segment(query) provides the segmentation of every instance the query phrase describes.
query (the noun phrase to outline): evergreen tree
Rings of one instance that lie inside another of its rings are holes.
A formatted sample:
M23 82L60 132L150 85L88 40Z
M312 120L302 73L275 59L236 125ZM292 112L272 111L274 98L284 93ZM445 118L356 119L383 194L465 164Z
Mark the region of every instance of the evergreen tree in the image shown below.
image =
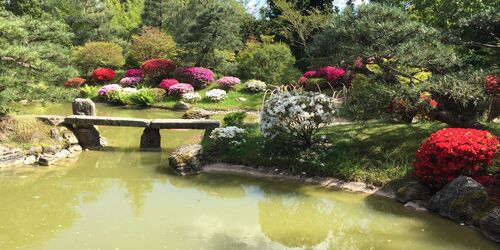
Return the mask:
M179 11L185 6L186 0L144 0L144 7L141 16L143 26L157 27L162 30L166 30L170 29L175 21L173 18L176 14Z
M39 17L43 14L41 0L8 0L4 2L6 9L10 11L16 15L20 16L24 15L28 15L34 17Z
M135 29L139 27L141 23L141 15L143 11L144 5L144 0L105 0L106 7L110 9L113 14L113 18L112 19L113 25L117 26L121 26L124 31L128 33Z

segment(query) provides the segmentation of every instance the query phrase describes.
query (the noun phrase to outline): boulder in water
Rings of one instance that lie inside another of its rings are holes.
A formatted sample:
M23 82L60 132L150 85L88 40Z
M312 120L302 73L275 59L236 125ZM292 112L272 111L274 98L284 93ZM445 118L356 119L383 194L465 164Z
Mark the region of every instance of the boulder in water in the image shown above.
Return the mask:
M182 175L194 175L199 173L202 169L202 165L203 149L201 145L197 144L192 145L184 146L177 149L169 156L169 165L177 174Z

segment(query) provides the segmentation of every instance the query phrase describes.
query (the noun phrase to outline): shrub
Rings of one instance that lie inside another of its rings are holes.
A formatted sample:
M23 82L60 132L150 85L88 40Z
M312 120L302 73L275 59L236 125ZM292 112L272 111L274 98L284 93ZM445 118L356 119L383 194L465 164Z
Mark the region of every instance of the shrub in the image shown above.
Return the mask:
M500 94L500 76L498 75L489 75L486 77L485 88L490 95L496 95Z
M74 77L67 80L64 85L67 87L73 87L78 88L82 85L85 84L86 80L80 77Z
M215 141L216 142L224 145L225 146L238 146L245 142L244 136L246 133L245 129L239 128L235 126L226 126L228 127L218 128L214 129L211 133L209 137Z
M150 79L157 78L165 78L172 75L172 74L176 67L175 63L167 59L152 59L144 62L141 66L141 68L144 73L145 77L152 78Z
M214 73L209 69L201 67L180 67L175 70L175 78L182 82L186 83L191 84L194 88L199 89L206 87L210 82L214 81Z
M255 78L263 80L268 83L275 84L290 83L297 79L299 72L294 67L295 59L287 45L280 43L273 44L265 43L249 43L238 55L237 62L238 60L238 69L240 77L250 79Z
M500 148L499 142L495 136L484 130L467 129L457 128L446 128L433 133L421 146L416 154L416 159L413 165L416 175L424 182L434 189L437 190L461 175L474 176L482 173L495 160Z
M118 68L124 65L125 61L123 54L123 50L118 44L110 42L88 42L84 46L77 49L75 55L75 63L79 68L83 72L87 73L91 70L97 67L101 67Z
M262 134L265 138L272 139L277 136L287 139L291 139L292 143L297 143L299 147L310 148L314 143L314 137L322 127L334 121L334 117L335 110L332 99L323 94L318 94L311 92L299 93L301 92L284 92L275 95L265 102L261 115L261 120L260 127Z
M169 88L177 84L179 84L179 81L175 80L177 79L170 78L168 79L166 79L162 80L159 86L161 88L167 91L169 90Z
M313 79L322 79L326 80L326 86L321 86L322 88L330 86L335 87L346 83L346 70L339 67L327 66L317 70L313 70L307 71L300 77L298 82L300 85L305 86ZM314 80L312 81L319 82L323 82L325 81Z
M194 103L200 101L202 98L200 94L192 92L188 93L186 93L182 95L182 99L187 102L190 103Z
M310 91L316 91L330 87L332 86L330 84L326 79L322 78L310 78L306 80L305 80L303 84L305 90Z
M104 97L108 103L116 105L124 105L128 104L129 96L129 95L134 92L129 91L117 90L109 90L111 91L107 91Z
M114 78L116 74L114 70L107 68L98 68L93 71L92 76L93 79L98 82L108 82L114 79Z
M192 85L184 83L178 83L180 84L173 85L173 86L169 88L168 93L169 95L176 96L182 96L182 95L187 93L194 92L194 89Z
M98 95L99 97L98 92L100 88L101 87L97 86L86 85L80 88L80 93L82 98L86 98L93 99L97 97Z
M161 88L151 88L150 90L154 92L155 94L155 102L160 102L164 97L167 92L165 92L167 91Z
M134 69L129 69L126 71L124 76L127 77L142 77L140 78L144 77L144 73L141 69L133 68Z
M241 83L241 81L239 78L230 76L226 76L217 80L217 82L221 88L232 88L237 84Z
M213 89L211 90L210 90L205 93L205 97L210 101L219 102L224 100L227 96L227 92L221 89Z
M122 87L120 85L116 84L108 84L110 85L105 85L101 87L98 91L98 95L101 96L106 96L109 91L121 91L122 89Z
M132 105L133 104L143 106L150 106L154 104L156 99L157 99L157 94L154 90L150 89L142 89L139 91L131 93L128 97L128 99Z
M142 63L149 59L157 57L158 58L173 58L177 55L176 49L176 45L172 37L163 32L159 29L155 27L145 27L140 35L132 37L132 44L130 48L130 56L138 62Z
M125 77L120 80L120 84L123 86L134 86L140 83L143 79L144 78L138 77Z
M232 126L241 127L244 125L244 121L247 116L246 112L233 112L226 115L225 115L223 119L225 126Z
M252 92L258 92L265 91L267 87L266 83L265 82L253 79L252 80L248 80L245 84L247 89Z

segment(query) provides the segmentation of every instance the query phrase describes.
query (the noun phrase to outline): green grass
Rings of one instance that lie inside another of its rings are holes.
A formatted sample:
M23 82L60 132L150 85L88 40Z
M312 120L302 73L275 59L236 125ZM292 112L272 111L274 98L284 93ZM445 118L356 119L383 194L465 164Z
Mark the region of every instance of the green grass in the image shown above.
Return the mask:
M37 120L32 116L10 116L0 120L0 142L4 145L16 148L28 149L32 147L43 146L62 145L62 143L55 140L50 137L51 126Z
M204 100L200 102L192 104L191 106L205 109L220 110L234 110L238 109L247 110L256 110L260 109L264 95L264 93L252 93L245 90L245 86L242 84L237 84L233 90L228 91L228 95L226 99L222 102L212 102ZM154 105L156 107L168 108L172 108L179 99L172 97L167 97L161 102ZM219 88L217 84L211 84L206 88L197 92L204 98L206 92L210 90L215 88ZM241 101L235 100L240 97L248 99L245 101Z
M333 150L327 155L325 165L319 169L312 169L308 172L324 176L330 176L349 181L361 181L378 185L383 185L395 180L408 177L411 172L411 166L416 151L423 141L433 132L447 126L440 123L424 123L411 125L403 124L394 124L378 122L338 125L323 129L320 134L328 137L333 144ZM292 167L289 162L271 159L262 147L263 143L259 133L257 124L248 124L248 130L247 143L243 144L238 150L221 150L208 138L203 143L211 153L211 160L237 164L266 166L271 167Z

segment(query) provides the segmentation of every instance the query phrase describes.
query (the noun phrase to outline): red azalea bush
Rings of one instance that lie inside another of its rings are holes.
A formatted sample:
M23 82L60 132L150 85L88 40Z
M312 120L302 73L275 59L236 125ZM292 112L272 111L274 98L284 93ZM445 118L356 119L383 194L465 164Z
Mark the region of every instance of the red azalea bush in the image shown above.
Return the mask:
M322 78L328 81L328 84L332 86L337 86L343 83L346 79L347 73L345 69L339 67L327 66L318 70L314 70L306 71L299 79L298 83L303 86L307 83L309 79L318 78Z
M500 94L500 76L498 75L488 75L486 78L485 88L489 94L493 95L498 94Z
M175 80L177 79L170 78L168 79L166 79L162 80L159 86L161 88L167 91L171 88L169 87L175 86L173 85L179 84L179 81Z
M437 190L461 175L472 176L478 176L485 171L488 166L492 165L495 160L500 149L500 145L497 138L487 131L483 130L456 128L446 128L438 131L434 133L425 141L416 154L416 159L413 165L416 175L425 183L434 189Z
M172 75L172 74L176 67L175 63L167 59L152 59L144 62L141 66L141 68L145 76L150 78L163 77Z
M92 77L95 81L102 82L112 81L115 76L116 75L114 70L107 68L98 68L94 70L92 74Z
M142 77L140 78L144 77L144 72L140 69L134 68L132 69L128 69L125 73L125 77Z
M78 88L82 85L85 84L86 80L80 77L74 77L67 80L64 85L67 87L74 87Z

